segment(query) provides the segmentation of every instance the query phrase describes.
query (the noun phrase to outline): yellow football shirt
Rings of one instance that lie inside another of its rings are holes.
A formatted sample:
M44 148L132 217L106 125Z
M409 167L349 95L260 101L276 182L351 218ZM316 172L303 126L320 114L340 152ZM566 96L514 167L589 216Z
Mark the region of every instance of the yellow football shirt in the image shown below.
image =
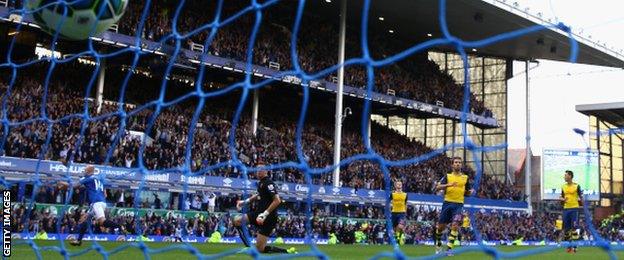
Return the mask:
M462 227L465 228L469 228L470 226L470 218L468 216L464 216L462 222Z
M562 230L563 228L563 221L559 219L557 221L556 219L555 226L556 230Z
M562 186L562 197L565 198L564 207L564 209L568 209L579 208L580 206L579 200L580 200L582 192L580 187L581 186L576 183L574 183L568 184L567 183Z
M391 196L392 202L391 200L392 209L392 213L405 213L407 209L407 193L403 192L393 192Z
M456 183L455 187L447 187L445 192L444 201L449 202L460 203L464 203L465 194L469 187L468 176L462 173L458 174L448 173L445 179L442 183L445 184L450 183Z

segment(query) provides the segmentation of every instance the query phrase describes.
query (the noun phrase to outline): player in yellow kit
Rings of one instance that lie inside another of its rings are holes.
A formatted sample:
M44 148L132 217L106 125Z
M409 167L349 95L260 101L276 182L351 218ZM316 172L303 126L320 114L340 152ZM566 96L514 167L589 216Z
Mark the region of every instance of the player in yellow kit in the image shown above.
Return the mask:
M459 225L458 223L461 219L461 214L463 207L465 195L470 195L475 191L469 187L471 186L468 176L461 172L462 164L462 159L458 157L454 157L452 160L452 172L448 173L436 187L435 191L443 190L445 191L444 200L437 225L437 226L434 230L434 241L436 248L436 254L440 254L442 244L441 240L442 234L448 224L452 223L450 232L448 236L447 251L447 255L453 255L452 250L455 242L459 237Z
M566 241L579 240L579 235L577 231L577 220L578 222L579 209L582 203L581 201L582 191L580 185L572 181L574 176L572 171L566 170L564 177L566 183L562 187L562 191L560 199L563 204L563 222L564 240ZM576 253L578 247L574 246L566 248L568 253Z
M558 243L561 239L561 233L563 229L563 222L562 217L560 214L555 222L555 236Z
M390 198L392 207L391 216L392 223L395 234L395 239L401 246L404 242L403 236L407 207L407 193L402 191L402 181L396 181L394 185L394 192L392 193Z
M471 230L470 220L469 216L467 212L464 212L462 220L461 231L459 236L458 239L460 242L462 239L462 237L468 236Z

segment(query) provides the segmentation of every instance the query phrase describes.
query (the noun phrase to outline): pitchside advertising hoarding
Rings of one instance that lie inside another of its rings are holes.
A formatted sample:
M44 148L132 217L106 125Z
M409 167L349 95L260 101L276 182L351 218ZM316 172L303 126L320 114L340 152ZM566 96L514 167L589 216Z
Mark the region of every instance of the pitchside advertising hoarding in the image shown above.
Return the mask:
M256 180L247 180L240 178L228 178L213 176L185 176L178 170L152 172L145 174L136 169L94 165L96 174L104 174L107 178L117 180L126 180L137 183L144 179L148 181L173 183L175 187L182 187L185 181L189 184L214 187L222 187L240 190L256 190ZM310 185L291 183L277 182L280 192L297 194L303 199L307 197L307 192L311 192L315 196L336 196L336 202L350 202L367 198L369 202L385 200L389 194L382 190L354 189L356 188L315 185ZM60 178L68 173L74 176L81 176L86 164L74 163L68 168L60 162L43 160L17 158L0 156L0 171L31 173L36 172L47 175L53 178ZM466 208L510 210L527 210L527 203L522 201L498 200L476 198L467 198ZM416 204L437 205L442 205L442 196L427 194L408 193L408 200Z
M565 183L564 178L565 171L569 170L574 173L574 177L573 181L580 185L584 195L586 195L587 200L594 201L599 201L599 182L600 178L599 171L599 153L593 150L573 149L542 149L541 194L543 200L556 200L561 197L562 185Z

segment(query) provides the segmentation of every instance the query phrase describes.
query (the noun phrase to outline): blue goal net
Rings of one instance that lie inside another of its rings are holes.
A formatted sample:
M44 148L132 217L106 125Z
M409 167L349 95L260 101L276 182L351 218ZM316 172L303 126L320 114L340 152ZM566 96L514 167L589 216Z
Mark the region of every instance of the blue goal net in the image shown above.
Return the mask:
M481 39L468 41L453 35L447 24L447 1L439 0L437 7L441 35L398 49L369 34L370 21L384 18L371 16L371 0L364 0L357 16L359 28L348 29L344 64L337 61L338 25L324 25L325 18L305 14L307 1L200 1L196 0L128 1L123 17L104 33L95 35L96 28L80 29L91 32L88 40L74 41L64 26L85 24L84 9L94 8L98 20L110 19L121 1L110 0L92 1L0 1L3 39L0 64L2 109L0 153L3 159L1 185L21 199L12 219L11 231L26 237L14 241L13 246L27 245L40 260L47 251L57 252L60 257L71 258L95 251L106 258L137 248L146 259L169 251L182 250L198 258L216 259L241 254L240 248L208 253L178 235L200 231L207 240L210 228L223 235L232 234L230 214L214 215L214 200L231 206L237 203L226 194L242 193L240 199L249 198L257 171L271 171L277 181L296 184L282 186L305 194L297 208L287 209L289 232L299 232L301 239L308 247L295 255L262 255L253 247L243 253L256 258L331 257L316 245L322 229L315 220L325 206L317 197L321 188L329 194L344 195L341 188L331 188L332 174L337 167L346 172L342 186L356 197L382 198L383 206L371 209L370 215L383 216L380 237L393 247L370 258L410 258L394 235L390 204L393 180L405 178L406 174L428 174L427 167L448 166L447 151L461 147L478 159L480 153L506 149L506 143L482 146L473 141L467 128L475 114L488 114L487 107L471 93L468 52L512 39L553 29L569 37L569 62L576 62L579 47L569 27L563 23L531 26ZM432 150L421 143L401 137L397 133L368 120L378 95L390 94L431 104L450 95L460 98L444 102L446 106L456 111L462 134L459 141ZM73 201L84 201L83 191L59 191L58 180L76 184L86 164L94 164L100 174L105 174L114 187L134 186L118 194L109 203L126 210L115 209L131 234L122 234L120 230L109 231L126 244L110 249L97 242L98 235L105 236L93 226L88 229L93 244L78 251L69 249L63 241L75 237L74 224L86 215L86 210L73 206ZM334 85L341 67L345 69L345 85L352 86L354 116L345 119L344 146L348 147L337 166L331 162L332 145L331 140L333 114L321 115L335 102L322 91ZM462 86L451 85L444 76L432 83L426 77L438 77L439 68L410 72L409 67L428 68L426 51L443 46L462 56L464 81ZM475 245L459 247L453 253L484 252L495 258L516 258L553 251L561 247L554 245L507 252L485 242L479 229L479 210L469 209L467 216ZM593 239L591 246L603 248L612 259L616 259L615 250L621 250L595 228L586 205L582 222ZM260 105L274 119L257 119L256 99L269 100L277 95L276 89L283 89L290 98ZM34 237L46 229L55 230L61 243L44 246ZM482 161L475 160L471 186L479 192L484 178ZM184 243L153 247L146 243L152 234ZM42 11L67 19L46 27ZM167 206L181 209L181 213L167 213L168 219L152 216ZM407 183L414 192L427 193L430 189ZM412 86L405 89L392 89L387 82ZM338 19L338 3L327 12ZM406 146L406 154L393 153L394 147ZM245 237L252 238L255 231L244 226ZM38 207L42 200L59 206ZM378 133L387 138L381 143L374 140ZM365 182L351 176L366 175ZM180 222L167 226L166 219ZM11 167L29 170L12 172ZM438 84L442 90L427 89ZM430 255L423 258L438 258L442 255Z

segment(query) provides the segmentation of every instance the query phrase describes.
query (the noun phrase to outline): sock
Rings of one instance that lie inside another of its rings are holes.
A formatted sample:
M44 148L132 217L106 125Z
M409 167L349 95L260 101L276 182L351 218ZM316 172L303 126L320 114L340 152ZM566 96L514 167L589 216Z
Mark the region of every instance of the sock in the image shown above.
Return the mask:
M449 233L447 247L449 250L453 248L454 247L454 243L457 238L459 234L460 233L456 230L451 230L450 235Z
M250 247L250 243L249 242L245 236L242 228L240 227L236 227L237 230L241 239L241 240L246 247ZM266 249L265 250L266 252Z
M571 234L569 230L567 231L565 231L564 234L564 241L569 242L571 242L570 238L570 234ZM568 248L570 248L569 246Z
M273 246L265 246L263 254L264 253L287 253L287 250L285 249Z
M80 241L82 240L84 235L86 232L88 227L86 226L88 225L87 221L85 221L78 225L79 234L77 240Z
M104 225L104 227L113 229L118 228L120 228L120 225L110 220L106 219L103 225Z
M577 231L576 230L572 230L571 233L571 240L574 241L579 240L580 237ZM575 249L578 247L575 245L572 247Z
M438 228L434 228L434 241L435 245L439 247L440 246L442 246L441 237L441 233L436 229Z

